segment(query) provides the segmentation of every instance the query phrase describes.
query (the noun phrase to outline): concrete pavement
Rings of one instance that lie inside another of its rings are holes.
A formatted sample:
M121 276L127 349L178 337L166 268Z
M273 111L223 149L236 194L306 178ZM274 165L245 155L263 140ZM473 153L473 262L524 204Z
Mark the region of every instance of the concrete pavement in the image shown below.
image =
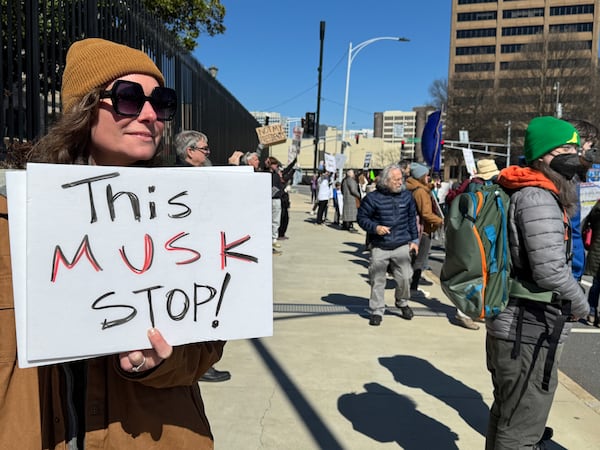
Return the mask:
M208 417L214 433L216 450L285 450L336 449L363 450L391 448L418 449L483 449L488 410L492 400L491 380L485 366L485 326L474 332L451 324L455 310L442 292L437 279L429 271L424 274L435 284L421 287L426 293L414 298L411 304L416 316L411 321L403 320L393 305L393 281L388 282L385 302L391 306L380 327L369 327L366 310L369 293L367 281L368 253L362 253L365 232L354 234L326 225L313 225L308 195L296 193L291 196L289 239L281 242L283 254L274 258L274 336L262 339L230 341L216 369L232 371L232 380L220 383L200 383ZM598 449L600 409L597 401L562 373L548 424L556 432L548 449ZM334 217L331 207L327 218Z

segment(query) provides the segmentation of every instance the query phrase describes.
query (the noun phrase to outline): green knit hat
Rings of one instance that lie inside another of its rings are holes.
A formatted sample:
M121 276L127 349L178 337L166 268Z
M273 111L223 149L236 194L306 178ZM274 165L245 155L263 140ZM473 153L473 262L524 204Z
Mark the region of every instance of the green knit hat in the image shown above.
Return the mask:
M554 149L567 144L573 144L579 146L580 142L579 136L575 127L568 122L549 116L537 117L531 120L526 131L524 143L524 155L528 163L547 154Z

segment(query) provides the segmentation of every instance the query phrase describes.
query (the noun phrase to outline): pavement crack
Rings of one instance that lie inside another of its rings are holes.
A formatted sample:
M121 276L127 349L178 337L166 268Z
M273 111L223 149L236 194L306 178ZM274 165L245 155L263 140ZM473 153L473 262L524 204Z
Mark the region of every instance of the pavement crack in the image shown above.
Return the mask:
M272 401L275 394L275 388L273 388L270 395L267 400L267 405L263 412L259 422L260 422L260 430L261 428L259 439L260 446L257 450L265 448L265 444L263 441L263 437L265 434L265 426L264 422L267 415L272 409Z

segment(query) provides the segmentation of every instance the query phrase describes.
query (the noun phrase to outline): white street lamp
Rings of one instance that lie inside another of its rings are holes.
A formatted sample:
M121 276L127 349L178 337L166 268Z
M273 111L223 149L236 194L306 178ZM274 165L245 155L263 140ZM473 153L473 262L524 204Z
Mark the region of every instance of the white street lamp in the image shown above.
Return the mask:
M348 100L350 73L352 63L354 59L361 50L372 43L382 40L390 40L402 42L408 42L410 39L403 37L377 37L365 41L353 47L351 42L349 43L347 67L347 71L345 91L344 108L342 131L341 152L343 155L346 144L346 126L347 122ZM342 175L342 166L339 170L339 178L341 181Z
M554 84L553 88L556 92L556 96L555 109L556 118L561 118L562 116L562 106L560 102L560 81L556 81Z

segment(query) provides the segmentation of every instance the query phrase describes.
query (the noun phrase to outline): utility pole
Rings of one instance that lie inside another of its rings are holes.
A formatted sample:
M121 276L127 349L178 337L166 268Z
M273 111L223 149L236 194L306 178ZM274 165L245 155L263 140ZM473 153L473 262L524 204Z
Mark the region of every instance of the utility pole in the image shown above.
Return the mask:
M319 135L320 113L321 92L322 80L322 73L323 51L324 38L325 32L325 21L320 21L320 54L318 72L318 84L317 105L315 122L314 145L315 146L314 153L314 160L313 169L316 173L317 167L318 153Z

